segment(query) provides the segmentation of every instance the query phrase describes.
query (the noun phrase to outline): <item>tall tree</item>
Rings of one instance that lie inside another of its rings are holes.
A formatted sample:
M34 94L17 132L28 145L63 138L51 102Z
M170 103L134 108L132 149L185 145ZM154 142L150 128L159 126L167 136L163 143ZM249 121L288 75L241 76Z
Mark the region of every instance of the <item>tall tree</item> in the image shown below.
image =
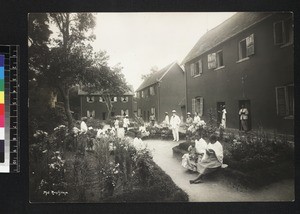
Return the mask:
M121 95L130 90L127 84L124 76L121 71L122 71L122 67L118 63L115 67L110 67L106 64L107 65L99 65L86 70L85 78L82 82L85 86L84 90L90 93L96 93L94 92L100 93L103 98L107 108L108 112L108 118L109 120L113 107L112 98L117 95Z
M63 100L64 106L69 128L73 127L73 121L70 109L69 96L70 89L82 79L86 68L92 66L93 62L92 58L93 50L91 46L88 43L93 40L95 37L92 31L95 25L95 18L93 14L89 13L49 13L48 17L53 25L56 26L56 30L57 36L50 41L50 51L48 57L48 65L47 69L43 71L42 76L46 83L50 86L58 90Z

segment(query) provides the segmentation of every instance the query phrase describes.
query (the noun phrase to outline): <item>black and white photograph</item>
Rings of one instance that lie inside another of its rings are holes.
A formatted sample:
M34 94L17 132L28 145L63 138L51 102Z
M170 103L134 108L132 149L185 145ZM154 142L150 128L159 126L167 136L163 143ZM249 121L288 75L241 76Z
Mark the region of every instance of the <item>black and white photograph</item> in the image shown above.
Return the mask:
M29 164L29 199L31 203L103 203L184 202L291 202L295 200L294 131L295 100L294 91L294 14L288 11L282 12L99 12L95 13L79 12L28 13L28 130Z

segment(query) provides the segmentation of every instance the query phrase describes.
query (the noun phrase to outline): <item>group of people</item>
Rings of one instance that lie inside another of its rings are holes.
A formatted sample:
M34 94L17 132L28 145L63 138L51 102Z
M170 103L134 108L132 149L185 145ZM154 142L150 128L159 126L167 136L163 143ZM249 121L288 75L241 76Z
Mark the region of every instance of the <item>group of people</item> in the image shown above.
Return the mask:
M182 160L182 166L187 169L192 171L199 172L198 176L194 179L189 181L191 184L202 183L203 181L203 176L212 172L222 167L227 167L223 162L223 147L219 141L217 140L217 136L214 134L210 136L209 140L210 142L208 143L202 138L197 134L195 136L195 145L191 145L188 149L188 153L183 155Z

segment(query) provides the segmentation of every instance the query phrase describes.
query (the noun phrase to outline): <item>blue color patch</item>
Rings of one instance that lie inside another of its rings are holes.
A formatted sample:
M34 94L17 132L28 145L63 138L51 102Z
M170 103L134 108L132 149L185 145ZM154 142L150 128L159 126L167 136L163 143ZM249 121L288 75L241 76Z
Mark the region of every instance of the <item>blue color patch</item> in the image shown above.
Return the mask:
M0 67L0 79L4 79L4 67Z

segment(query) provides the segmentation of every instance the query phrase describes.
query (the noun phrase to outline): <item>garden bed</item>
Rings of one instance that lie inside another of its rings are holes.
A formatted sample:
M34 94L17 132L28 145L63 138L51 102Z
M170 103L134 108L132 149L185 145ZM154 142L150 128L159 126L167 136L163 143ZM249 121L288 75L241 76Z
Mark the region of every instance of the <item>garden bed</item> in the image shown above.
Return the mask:
M212 175L208 175L207 177L213 176L217 176L236 187L249 188L253 189L262 187L281 180L294 178L294 171L293 146L288 142L283 139L275 138L274 139L262 138L258 136L244 136L242 139L238 138L239 142L235 139L226 139L221 142L224 149L224 157L223 162L228 165L228 167L220 170ZM187 148L194 143L192 142L185 142L173 147L173 153L180 157L187 152Z
M66 126L59 126L50 134L41 131L37 131L31 142L30 149L30 200L34 202L152 202L177 201L184 202L188 201L188 197L186 193L174 184L171 178L160 168L153 162L151 153L148 149L136 150L132 145L129 139L120 139L113 136L113 135L98 139L94 139L94 149L88 152L81 142L86 140L89 141L93 139L92 134L80 134L68 133Z

